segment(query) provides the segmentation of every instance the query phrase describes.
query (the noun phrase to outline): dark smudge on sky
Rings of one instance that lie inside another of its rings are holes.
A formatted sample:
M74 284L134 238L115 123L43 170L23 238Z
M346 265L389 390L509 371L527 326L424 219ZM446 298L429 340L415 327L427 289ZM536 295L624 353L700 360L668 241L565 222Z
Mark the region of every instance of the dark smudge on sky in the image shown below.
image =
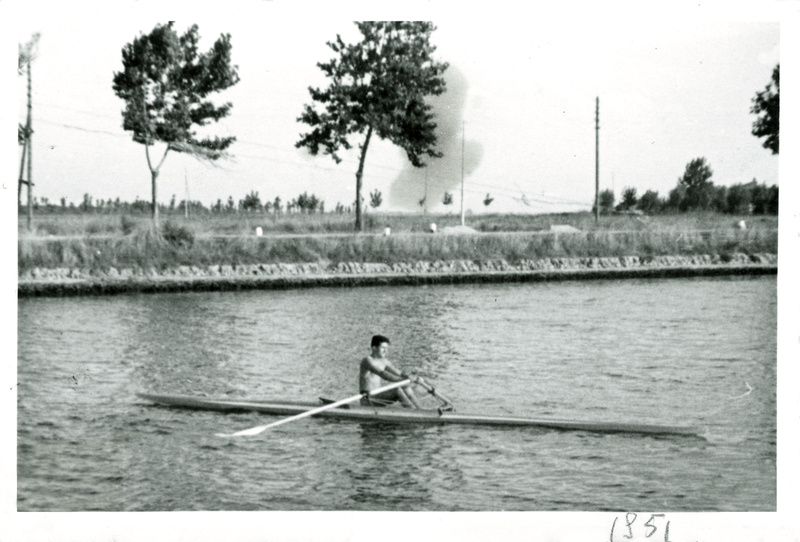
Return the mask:
M460 188L462 172L462 122L468 87L467 79L460 70L450 64L444 75L447 85L446 93L430 99L437 125L438 150L444 154L442 158L426 158L427 167L417 169L411 165L402 150L406 165L390 186L388 200L391 205L410 210L420 210L419 201L425 196L427 175L427 208L431 209L441 202L444 192ZM476 141L471 141L467 138L464 144L464 176L466 177L478 168L482 157L482 145ZM460 203L460 194L454 194L453 204L457 207ZM469 135L469 124L465 132Z

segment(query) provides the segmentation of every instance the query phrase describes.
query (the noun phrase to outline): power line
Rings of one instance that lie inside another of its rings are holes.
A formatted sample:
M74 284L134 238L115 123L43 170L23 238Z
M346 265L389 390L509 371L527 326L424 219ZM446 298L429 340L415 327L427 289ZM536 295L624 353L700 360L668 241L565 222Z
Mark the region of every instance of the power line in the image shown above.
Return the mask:
M472 193L483 193L483 190L477 190L472 187L481 187L489 190L502 197L521 200L520 196L524 196L525 200L547 205L569 204L574 205L586 205L586 203L558 196L543 194L537 197L529 197L521 191L519 193L507 187L486 183L468 182L465 191ZM323 166L317 164L305 163L268 156L236 153L232 153L233 158L244 158L258 160L262 160L321 171L328 171L338 173L346 173L341 169ZM47 124L86 133L105 135L121 138L130 138L129 133L117 133L105 130L86 128L73 124L58 122L37 118L35 121ZM446 190L455 189L458 180L446 183L438 176L431 176L430 188ZM293 150L267 144L246 140L237 140L238 143L294 154ZM377 164L368 164L370 169L380 169L400 174L407 169ZM106 115L99 115L89 111L57 106L49 106L106 118L112 118ZM397 178L392 176L373 173L368 176L372 179L393 180ZM214 164L217 168L227 171L235 171L222 165ZM342 162L357 163L351 160L344 160ZM541 197L557 201L547 201Z
M49 121L44 119L36 118L36 123L40 122L44 123L81 131L91 133L96 133L106 135L110 135L116 137L123 137L127 138L128 136L123 133L115 133L103 130L90 129L82 127L64 123Z
M58 105L48 104L36 101L34 105L75 112L88 115L95 117L113 120L119 120L119 117L106 115L83 109L74 108ZM296 148L290 149L273 145L247 140L237 138L236 143L249 145L276 150L282 152L296 154ZM69 125L62 123L58 123L51 121L42 121L48 123L89 132L106 133L110 135L118 136L125 135L82 128L74 125ZM392 171L400 172L404 169L391 166L385 166L378 164L370 164L369 167L373 168L386 169ZM354 164L358 164L357 160L343 158L342 162Z

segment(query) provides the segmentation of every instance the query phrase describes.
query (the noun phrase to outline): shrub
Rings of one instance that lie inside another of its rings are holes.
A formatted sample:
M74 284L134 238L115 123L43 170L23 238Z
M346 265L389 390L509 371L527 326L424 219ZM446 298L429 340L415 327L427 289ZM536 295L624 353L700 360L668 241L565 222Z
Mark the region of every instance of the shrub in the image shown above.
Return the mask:
M85 229L85 233L91 235L95 234L112 233L116 230L115 225L107 220L96 220L87 224Z
M43 222L37 225L37 229L40 234L49 235L59 235L62 233L60 228L58 224L51 222Z
M195 239L194 233L187 227L178 225L171 221L164 222L162 237L171 245L178 248L190 248L193 246Z
M125 235L129 235L135 231L137 225L137 221L128 215L122 215L120 220L122 233Z

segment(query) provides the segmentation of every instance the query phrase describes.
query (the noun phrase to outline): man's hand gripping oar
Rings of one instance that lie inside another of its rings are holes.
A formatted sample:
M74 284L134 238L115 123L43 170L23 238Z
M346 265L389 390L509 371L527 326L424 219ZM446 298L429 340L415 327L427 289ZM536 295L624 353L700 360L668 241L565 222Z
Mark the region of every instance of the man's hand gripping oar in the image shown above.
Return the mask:
M416 377L415 382L420 385L425 389L433 396L442 403L437 409L440 415L446 411L454 411L454 406L451 401L442 395L437 392L435 388L431 385L424 381L422 377Z

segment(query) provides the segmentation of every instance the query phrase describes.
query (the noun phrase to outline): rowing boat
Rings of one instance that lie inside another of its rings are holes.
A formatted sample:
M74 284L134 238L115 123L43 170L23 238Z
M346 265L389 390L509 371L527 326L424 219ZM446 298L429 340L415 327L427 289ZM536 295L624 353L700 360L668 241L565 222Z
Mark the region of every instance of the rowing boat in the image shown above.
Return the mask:
M700 436L700 430L696 427L672 425L657 425L638 423L627 423L600 421L584 421L544 418L537 419L531 418L466 414L438 409L426 410L411 409L391 406L387 407L377 407L354 405L345 405L320 412L314 416L334 419L367 422L415 423L424 424L459 424L501 426L536 427L563 430L573 430L608 433L634 433L643 434ZM325 404L324 398L314 402L304 402L289 400L233 400L181 395L142 393L137 393L138 397L160 405L189 409L231 412L256 412L275 415L291 416L301 414Z

